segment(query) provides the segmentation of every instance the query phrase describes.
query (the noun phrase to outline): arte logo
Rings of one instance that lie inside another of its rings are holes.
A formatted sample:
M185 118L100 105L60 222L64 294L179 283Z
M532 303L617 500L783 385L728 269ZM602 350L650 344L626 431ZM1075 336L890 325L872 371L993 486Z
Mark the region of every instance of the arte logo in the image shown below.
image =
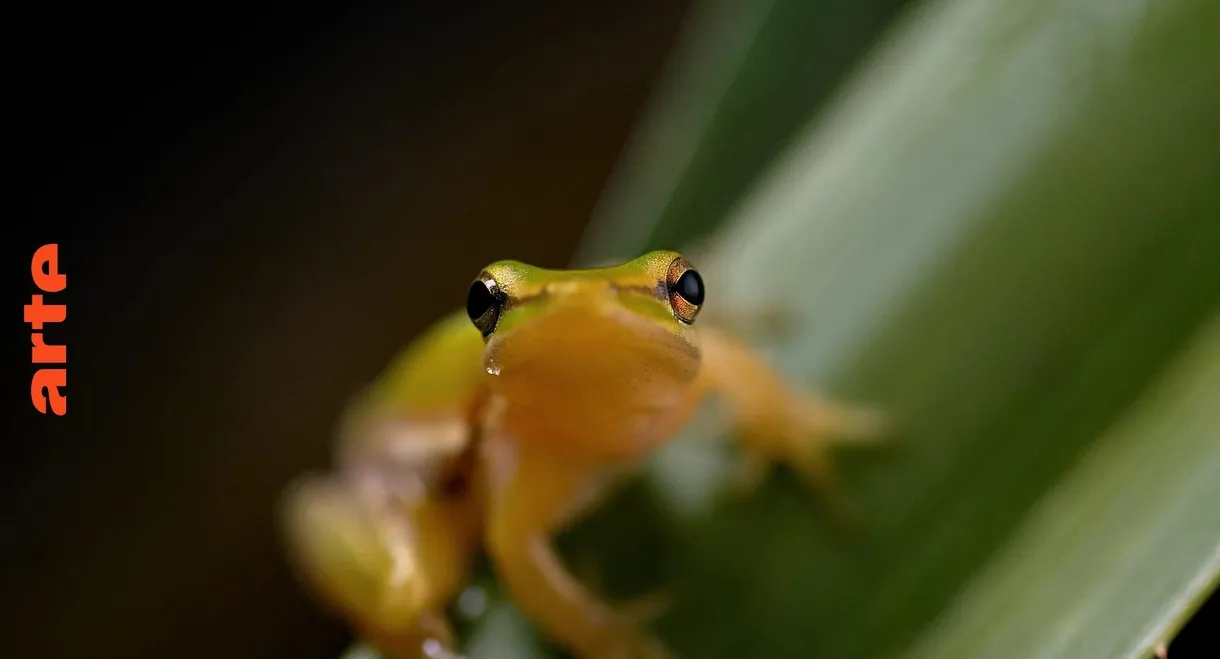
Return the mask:
M42 333L45 325L63 322L66 318L67 308L65 304L45 304L43 294L59 294L67 288L66 276L58 271L58 244L46 244L35 251L31 264L32 280L42 294L32 294L31 304L24 306L24 321L31 326L32 362L38 369L31 379L30 394L34 406L41 414L53 413L59 417L67 414L67 395L61 391L67 385L66 346L49 344Z

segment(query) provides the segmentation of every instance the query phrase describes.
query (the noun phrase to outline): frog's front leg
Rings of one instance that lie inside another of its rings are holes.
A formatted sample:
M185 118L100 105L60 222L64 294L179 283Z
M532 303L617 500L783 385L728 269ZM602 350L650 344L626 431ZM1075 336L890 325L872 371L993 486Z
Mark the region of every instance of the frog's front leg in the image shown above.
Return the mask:
M703 359L698 392L719 397L727 409L731 423L743 449L742 485L756 485L775 463L786 463L826 497L835 513L847 522L847 507L835 480L828 449L835 444L864 444L881 442L892 435L892 424L889 417L878 410L821 399L787 381L762 355L719 329L703 327L700 335Z
M572 576L553 546L552 537L586 507L588 488L598 486L601 464L564 455L546 447L523 445L505 439L488 443L490 497L487 536L488 549L498 573L522 611L550 637L581 659L659 659L671 656L662 644L643 629L637 618L612 607Z

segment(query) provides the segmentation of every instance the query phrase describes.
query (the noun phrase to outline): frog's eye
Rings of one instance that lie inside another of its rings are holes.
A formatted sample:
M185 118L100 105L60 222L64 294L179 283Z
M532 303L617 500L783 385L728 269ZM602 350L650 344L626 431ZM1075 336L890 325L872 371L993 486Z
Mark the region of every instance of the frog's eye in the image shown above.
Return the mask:
M704 301L705 291L703 280L697 271L693 269L685 259L678 257L670 264L667 275L666 286L671 307L679 320L688 324L693 322Z
M489 276L483 276L472 283L468 293L466 304L467 315L484 337L489 336L495 329L503 309L505 296L494 280Z

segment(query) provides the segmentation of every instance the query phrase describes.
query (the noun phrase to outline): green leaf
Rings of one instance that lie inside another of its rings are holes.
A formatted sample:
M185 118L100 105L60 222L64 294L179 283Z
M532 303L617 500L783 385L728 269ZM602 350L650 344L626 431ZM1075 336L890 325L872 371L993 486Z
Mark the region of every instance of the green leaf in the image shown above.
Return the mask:
M576 260L580 262L631 256L649 247L675 248L702 237L719 224L771 158L787 144L848 71L854 61L905 0L807 0L799 2L768 0L706 0L696 4L674 51L662 85L595 211L590 233Z
M569 556L601 555L610 588L651 574L677 598L658 630L681 656L693 658L922 657L1139 657L1171 634L1216 584L1220 538L1218 413L1209 404L1220 391L1220 186L1220 4L1210 0L939 0L918 6L829 105L801 87L803 66L815 66L781 19L801 14L801 0L777 0L763 9L725 2L707 6L671 77L670 97L646 123L591 231L581 259L613 257L724 225L699 263L709 287L709 305L722 311L776 306L792 315L789 331L762 344L789 375L836 396L866 400L890 409L906 426L902 443L886 454L859 451L839 456L845 487L865 524L853 537L830 528L810 494L783 475L748 500L729 497L721 481L731 450L700 441L698 425L656 458L646 484L573 533ZM481 647L508 652L513 634L482 636ZM772 114L729 110L767 107L792 101Z
M715 303L727 307L786 306L796 313L796 329L769 347L785 370L833 393L874 401L893 409L909 426L905 444L892 457L844 456L847 485L869 526L862 538L846 539L830 531L812 512L803 492L781 482L750 502L726 502L717 494L715 461L691 459L702 450L688 443L659 460L656 486L663 495L682 485L670 508L682 516L669 578L687 598L666 622L668 638L688 657L898 656L968 647L962 656L1024 657L1065 634L1055 611L1026 591L1066 564L1030 565L984 596L995 614L953 623L960 592L978 593L1003 557L1035 549L1012 549L1037 502L1081 479L1079 463L1124 433L1123 420L1164 366L1214 313L1220 296L1220 76L1220 5L1202 0L1149 3L1072 0L1017 3L949 1L924 5L877 51L870 66L796 139L736 208L702 265ZM1122 615L1072 628L1071 657L1110 657L1147 650L1138 640L1161 637L1198 601L1217 567L1205 544L1217 531L1213 499L1161 490L1188 473L1122 481L1126 497L1173 505L1162 512L1198 524L1192 552L1144 556L1146 563L1096 575L1092 589L1072 593L1088 605L1156 583ZM1109 527L1101 516L1075 524L1081 546L1145 540L1149 526ZM1172 463L1183 469L1207 463L1206 443L1161 442L1182 450ZM619 244L649 245L664 229L626 225ZM982 645L1007 635L1018 635L1031 645ZM932 642L923 637L933 628L946 630ZM735 129L748 135L753 126L743 119ZM701 492L711 509L696 507Z
M944 659L1004 656L1058 658L1147 656L1174 633L1220 579L1220 407L1220 319L1218 315L1191 347L1143 399L1045 496L1028 520L985 567L910 656L921 659Z

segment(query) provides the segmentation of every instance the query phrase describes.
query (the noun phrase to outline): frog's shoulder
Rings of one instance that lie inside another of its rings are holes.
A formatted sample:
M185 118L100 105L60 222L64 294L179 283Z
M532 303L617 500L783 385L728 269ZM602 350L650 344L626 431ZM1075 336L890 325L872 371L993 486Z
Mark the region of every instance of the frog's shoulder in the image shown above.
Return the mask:
M482 368L482 337L463 313L453 313L436 322L401 351L371 386L364 389L348 406L338 425L340 463L364 469L373 468L379 471L430 471L440 469L465 451L471 434L470 413L481 395L485 374Z
M373 387L374 395L387 403L409 411L422 412L449 408L472 396L485 375L482 367L483 339L464 312L456 311L437 321L403 349L382 373Z

